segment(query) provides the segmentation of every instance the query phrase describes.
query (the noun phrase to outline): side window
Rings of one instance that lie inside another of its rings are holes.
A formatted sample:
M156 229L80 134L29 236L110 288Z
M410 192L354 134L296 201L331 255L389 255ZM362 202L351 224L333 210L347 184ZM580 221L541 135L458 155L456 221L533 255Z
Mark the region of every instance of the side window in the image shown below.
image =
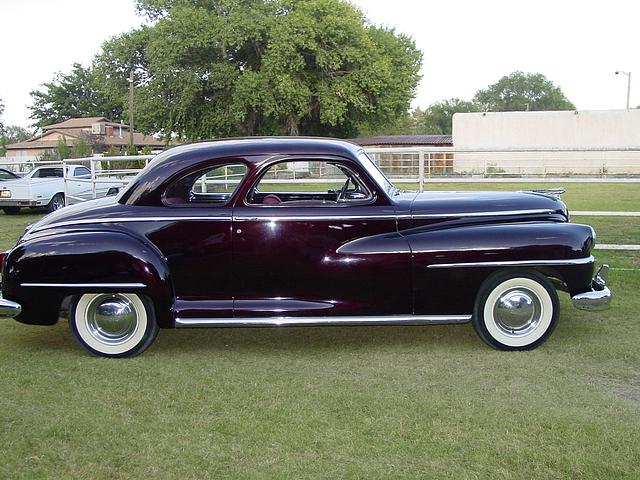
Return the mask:
M169 205L183 206L209 204L214 205L223 205L227 203L244 178L247 172L247 165L240 163L230 163L197 171L181 178L172 184L167 190L164 197L165 203Z
M48 178L63 177L63 168L44 167L39 169L33 174L32 178Z
M250 192L247 199L248 203L254 205L307 206L332 206L367 203L374 197L359 176L347 167L334 161L306 160L298 160L278 163L270 166Z
M91 172L88 168L84 167L77 167L74 172L74 177L79 177L90 178L91 176Z

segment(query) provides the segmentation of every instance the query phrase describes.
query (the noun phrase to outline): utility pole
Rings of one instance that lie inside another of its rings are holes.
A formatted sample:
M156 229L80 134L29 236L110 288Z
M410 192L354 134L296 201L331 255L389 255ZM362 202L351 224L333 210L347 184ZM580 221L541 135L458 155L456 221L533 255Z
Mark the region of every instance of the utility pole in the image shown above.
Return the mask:
M623 74L627 76L627 88L626 105L626 109L629 110L630 106L630 97L631 77L631 72L620 71L616 71L615 73L616 75L621 74Z
M134 79L133 78L133 67L130 71L129 80L129 146L131 150L134 145L134 139L133 135L134 129L134 115L133 111L134 107L133 88Z

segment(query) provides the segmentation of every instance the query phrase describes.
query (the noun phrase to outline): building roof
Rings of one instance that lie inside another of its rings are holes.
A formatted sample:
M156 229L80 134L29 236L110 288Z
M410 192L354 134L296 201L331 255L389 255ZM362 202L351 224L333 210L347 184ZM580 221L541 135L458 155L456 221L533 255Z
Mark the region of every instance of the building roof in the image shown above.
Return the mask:
M43 126L43 130L61 129L84 128L91 128L92 125L98 123L103 123L107 125L120 127L121 126L128 129L128 125L112 122L105 117L84 117L80 118L71 118L59 123Z
M425 146L432 145L436 146L445 145L452 145L452 135L394 135L392 136L379 136L369 137L350 139L351 142L364 146L378 146L382 145L395 146Z
M26 141L6 145L6 150L33 149L55 149L58 143L58 139L47 139L47 136L54 133L58 133L65 136L67 145L72 146L74 140L87 134L82 129L78 128L60 130L56 129L46 131L41 137L40 135ZM134 132L133 137L133 142L135 146L165 147L165 143L161 140L159 140L152 136ZM127 132L120 137L116 135L112 136L100 136L100 139L105 146L129 146L129 133Z
M46 138L55 133L70 137L70 141L66 142L69 144L74 140L80 137L80 132L83 130L59 130L55 129L53 130L48 130L41 135L37 135L25 141L6 145L6 150L19 149L32 149L53 148L57 145L58 139L52 140Z

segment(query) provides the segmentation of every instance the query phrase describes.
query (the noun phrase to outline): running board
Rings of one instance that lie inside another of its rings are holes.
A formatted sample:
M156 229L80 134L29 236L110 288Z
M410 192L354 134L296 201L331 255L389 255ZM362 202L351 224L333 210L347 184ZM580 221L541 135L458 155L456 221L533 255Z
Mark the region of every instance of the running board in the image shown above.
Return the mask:
M175 326L180 328L187 327L278 327L287 326L291 327L314 326L346 326L369 325L419 325L465 323L471 321L472 315L429 315L425 316L415 315L392 315L388 316L367 316L303 317L265 317L243 318L176 318Z

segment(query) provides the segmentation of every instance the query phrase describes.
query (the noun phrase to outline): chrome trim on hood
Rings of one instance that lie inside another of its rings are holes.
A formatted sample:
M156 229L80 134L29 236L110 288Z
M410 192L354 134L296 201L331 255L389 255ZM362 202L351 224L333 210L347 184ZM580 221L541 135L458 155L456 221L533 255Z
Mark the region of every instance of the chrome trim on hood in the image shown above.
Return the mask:
M595 258L592 256L579 259L566 259L544 260L526 260L504 261L491 261L469 262L435 264L427 265L428 269L434 268L481 267L523 266L532 266L577 265L587 264L595 262ZM413 252L417 254L421 252Z

